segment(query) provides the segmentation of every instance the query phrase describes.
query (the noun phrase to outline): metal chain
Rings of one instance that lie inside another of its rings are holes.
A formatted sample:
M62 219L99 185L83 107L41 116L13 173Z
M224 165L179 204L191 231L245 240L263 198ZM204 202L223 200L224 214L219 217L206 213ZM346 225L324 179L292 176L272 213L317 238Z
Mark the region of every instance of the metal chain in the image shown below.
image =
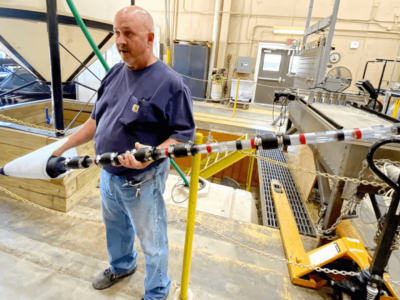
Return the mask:
M350 271L341 271L333 269L323 268L287 260L286 258L279 257L247 246L225 236L198 222L195 222L195 225L213 234L230 243L238 246L249 251L259 255L264 256L270 259L278 261L295 266L329 274L354 276L358 276L361 273ZM309 169L294 166L257 155L242 151L239 151L249 156L251 156L272 163L295 170L313 174L337 180L350 181L358 184L371 185L377 187L388 187L388 184L380 184L376 182L371 182L364 180L346 177L342 177L316 171ZM0 186L0 190L12 197L27 204L53 214L65 216L72 219L94 222L95 223L102 223L102 220L79 217L56 211L34 203L9 191L3 187ZM0 114L0 117L4 117L9 120L12 120L19 124L28 124L33 127L38 128L44 128L48 131L48 128L32 124L14 119ZM176 224L188 221L184 219L169 220L167 224ZM330 233L333 229L336 223L340 223L343 213L342 214L331 228L322 232ZM396 281L389 279L385 279L383 280L395 284L400 285L400 281ZM51 131L61 132L65 132L54 129ZM346 207L350 207L351 200ZM360 173L360 174L364 171L364 167Z
M321 222L320 221L317 225L317 233L320 237L325 239L332 240L336 238L336 236L327 236L324 234L329 234L333 231L336 230L337 227L340 223L345 215L348 214L351 208L355 202L355 196L357 192L358 188L360 184L358 183L354 188L352 193L350 197L348 198L350 199L336 221L329 229L324 230L323 231ZM358 182L359 180L360 182L364 172L367 168L368 164L366 160L364 160L362 166L362 168L359 173L358 178Z
M390 283L392 283L400 286L400 281L395 281L391 279L385 279L384 277L383 281Z
M280 257L261 251L245 245L225 236L202 224L198 222L195 222L195 225L234 245L236 245L244 249L259 255L264 256L270 259L295 266L329 274L355 276L357 276L361 273L350 271L340 271L340 270L317 267L312 265L308 265L301 263L297 263L293 261L290 261L285 258ZM0 190L4 192L13 198L23 202L34 207L50 213L67 217L73 219L87 221L97 223L101 223L104 221L97 219L83 218L56 211L53 210L34 203L26 199L15 194L0 186ZM167 224L176 224L188 222L186 219L177 219L175 220L169 220ZM400 286L400 281L396 281L389 279L385 279L383 280Z
M345 271L341 271L333 269L324 268L316 267L312 265L308 265L301 263L297 263L293 261L290 261L285 258L280 257L258 250L245 245L225 236L202 224L196 221L195 225L209 232L230 243L238 246L249 251L259 255L264 256L270 259L288 264L299 267L326 273L326 274L345 275L354 276L358 276L361 272Z
M99 219L95 219L89 218L80 217L57 211L42 206L32 202L22 197L21 197L10 191L1 186L0 187L0 191L2 191L13 198L14 198L22 202L39 209L47 212L61 216L64 216L73 219L92 222L95 223L103 223L103 221ZM172 220L168 221L168 224L178 224L182 222L186 222L186 220L184 219L175 219L177 220Z
M43 126L38 125L30 123L13 118L2 114L0 114L0 118L3 119L7 120L13 123L19 124L20 125L24 125L30 127L32 127L38 129L60 133L64 135L68 135L67 134L65 130L60 130Z
M376 187L388 188L389 186L388 184L384 183L373 182L366 180L360 180L356 178L352 178L341 176L336 175L332 175L328 173L325 173L309 169L295 166L289 164L274 160L251 153L240 150L239 152L243 153L243 154L275 164L285 167L289 168L296 171L301 171L307 173L313 174L317 176L322 176L329 179L340 180L347 182L352 182L357 184L370 185Z
M51 209L42 206L32 202L22 197L21 197L10 191L1 186L0 187L0 191L2 191L13 198L14 198L22 202L39 209L47 212L61 216L65 216L69 218L79 220L88 221L96 223L103 223L103 221L102 220L86 218L79 217L71 215Z

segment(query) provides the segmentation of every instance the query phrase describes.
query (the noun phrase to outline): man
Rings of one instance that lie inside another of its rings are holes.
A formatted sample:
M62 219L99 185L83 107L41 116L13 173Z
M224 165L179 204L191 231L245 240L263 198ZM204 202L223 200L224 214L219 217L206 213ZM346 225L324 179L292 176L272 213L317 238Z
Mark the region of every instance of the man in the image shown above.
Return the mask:
M181 77L153 55L153 46L154 34L152 17L144 10L135 5L121 10L116 14L114 22L115 42L124 63L115 65L104 78L98 93L98 98L90 119L60 148L52 154L59 156L66 150L94 139L97 154L109 152L121 152L146 145L165 148L172 144L194 140L194 124L190 91ZM105 167L102 171L100 181L101 203L103 218L106 228L110 267L98 275L93 281L93 288L98 289L108 288L119 279L133 274L137 267L137 253L134 248L134 240L136 234L146 259L145 300L166 299L170 286L170 280L167 274L168 260L167 218L165 204L162 196L169 171L169 160L165 159L151 163L143 163L136 161L127 151L125 158L118 156L122 167Z

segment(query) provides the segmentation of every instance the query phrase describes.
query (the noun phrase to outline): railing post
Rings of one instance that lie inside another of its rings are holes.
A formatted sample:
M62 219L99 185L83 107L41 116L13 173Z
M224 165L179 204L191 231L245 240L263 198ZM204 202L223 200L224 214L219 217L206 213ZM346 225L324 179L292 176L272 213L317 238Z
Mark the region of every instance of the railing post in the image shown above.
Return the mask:
M235 98L233 110L233 115L232 117L236 116L235 115L236 108L237 102L238 92L239 90L240 78L237 79L237 84Z
M188 297L189 281L191 261L193 240L194 231L195 223L195 218L197 199L198 187L200 168L201 158L201 154L196 154L192 159L192 163L190 181L189 195L188 210L186 228L186 232L185 241L183 262L181 283L180 294L179 296L181 300L186 300ZM203 135L200 133L196 133L196 139L195 144L201 144L203 141Z

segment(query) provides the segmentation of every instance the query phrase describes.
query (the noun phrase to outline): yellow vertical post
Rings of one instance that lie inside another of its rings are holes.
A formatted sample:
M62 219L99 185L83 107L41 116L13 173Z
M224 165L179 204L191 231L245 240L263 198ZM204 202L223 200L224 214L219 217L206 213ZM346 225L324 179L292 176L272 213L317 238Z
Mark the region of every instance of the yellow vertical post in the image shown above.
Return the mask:
M235 98L233 112L233 117L235 116L235 112L237 103L237 100L239 88L240 78L238 78L237 83Z
M397 99L395 103L394 110L393 108L392 118L396 118L397 116L398 111L400 103L400 99Z
M191 175L190 179L189 196L188 209L185 241L183 262L181 283L180 294L179 296L181 300L186 300L188 297L189 280L190 272L192 249L194 230L198 188L201 158L201 154L197 154L192 158ZM203 135L200 133L196 133L196 139L195 144L202 144L203 140Z
M251 185L252 177L254 162L254 156L251 156L250 158L247 177L246 191L250 191Z
M170 63L170 61L171 53L169 49L167 51L166 64L169 65Z

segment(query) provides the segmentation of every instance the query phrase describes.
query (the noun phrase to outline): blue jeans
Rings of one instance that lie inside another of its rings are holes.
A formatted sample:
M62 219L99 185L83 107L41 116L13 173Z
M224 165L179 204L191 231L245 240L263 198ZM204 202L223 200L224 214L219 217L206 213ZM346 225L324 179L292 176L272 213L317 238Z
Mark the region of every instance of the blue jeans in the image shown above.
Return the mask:
M168 295L171 281L167 274L168 266L167 214L163 194L169 171L170 162L167 160L159 165L139 175L129 178L113 175L102 169L100 183L102 215L106 227L107 245L111 269L114 274L127 273L136 267L137 252L134 248L135 234L138 237L142 251L144 252L146 261L145 300L162 299Z

